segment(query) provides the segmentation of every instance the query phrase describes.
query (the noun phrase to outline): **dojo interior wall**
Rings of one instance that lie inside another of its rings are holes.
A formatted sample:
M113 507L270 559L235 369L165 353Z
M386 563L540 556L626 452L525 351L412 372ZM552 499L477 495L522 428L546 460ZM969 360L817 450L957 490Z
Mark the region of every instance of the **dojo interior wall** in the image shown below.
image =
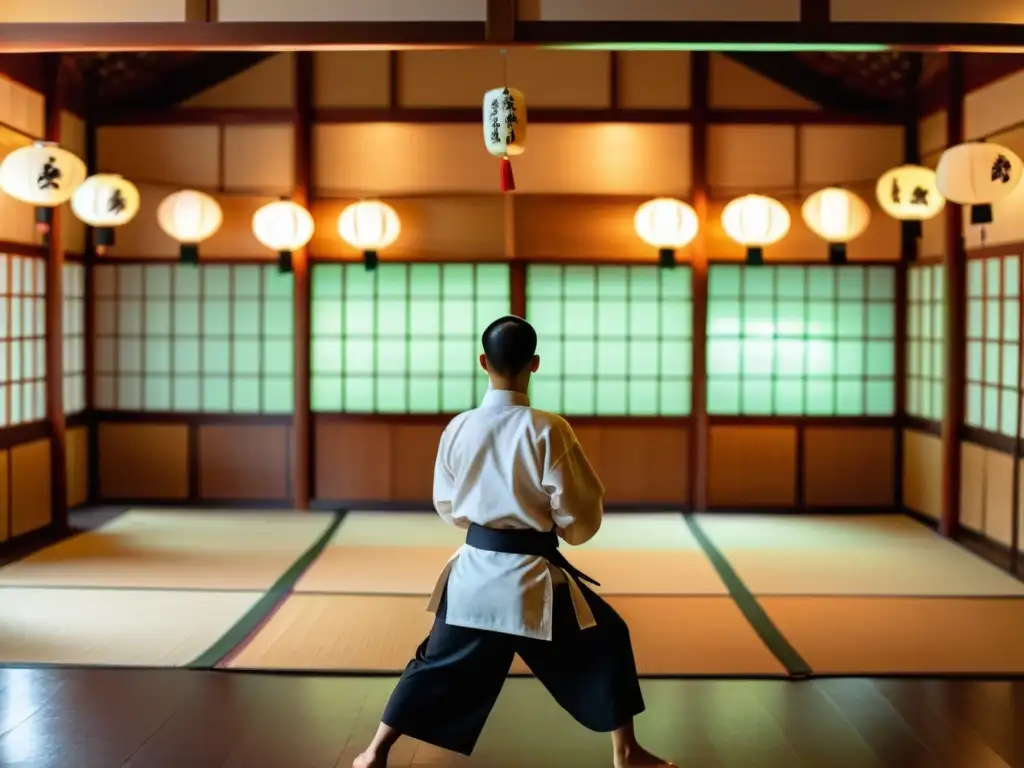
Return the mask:
M530 123L528 152L514 162L518 191L508 199L497 193L497 166L481 148L479 124L346 122L316 124L313 139L313 203L318 232L309 249L316 262L352 262L360 257L337 238L335 221L342 207L358 197L379 196L399 210L403 235L383 260L412 262L525 262L529 264L651 264L656 256L635 237L631 220L637 204L660 194L688 199L691 191L691 133L688 124L628 123ZM156 227L155 207L163 195L185 186L213 191L224 207L224 228L201 248L205 265L272 264L273 257L250 234L250 216L260 205L292 189L293 141L290 125L234 123L100 127L97 140L100 169L126 174L140 185L144 205L137 219L119 232L117 248L97 265L96 292L111 291L112 270L173 263L177 246ZM289 416L151 412L110 402L110 381L97 385L97 490L102 501L287 503L289 496ZM715 507L891 507L895 501L896 419L712 417L709 439L709 501ZM744 253L722 233L718 219L726 201L747 191L771 194L786 202L793 217L793 230L780 245L767 249L768 261L822 263L827 249L803 225L798 209L803 196L825 185L846 183L872 202L874 178L902 160L902 127L810 124L716 124L709 128L707 165L710 199L707 237L710 260L740 262ZM445 415L313 413L312 494L320 503L421 504L429 500L433 456ZM388 106L393 94L402 108L478 108L482 91L502 81L502 62L494 51L329 53L315 55L315 106L327 114ZM606 52L512 50L508 63L509 79L528 94L530 108L608 109L614 93L621 108L665 110L690 107L690 56L685 53L621 53L614 67ZM690 418L579 417L571 420L607 487L610 503L679 505L689 503ZM183 108L285 108L294 105L293 55L282 53L192 99ZM709 101L712 109L817 111L818 106L722 56L710 56ZM876 210L869 231L849 248L852 262L896 263L900 254L899 226ZM109 333L111 320L97 314L97 334Z
M1018 190L993 206L994 222L985 228L983 243L981 228L971 226L965 210L964 231L968 262L967 286L968 302L965 426L961 434L960 525L1004 548L1021 547L1019 532L1024 513L1013 483L1021 477L1020 451L1017 446L1021 397L1021 377L1018 369L1020 293L1018 285L1003 286L1014 283L1015 267L1024 251L1024 191ZM987 139L1003 145L1019 154L1024 151L1024 109L1019 105L1024 94L1024 76L1018 72L969 93L964 102L964 139ZM905 502L910 509L935 519L940 514L942 467L938 420L914 419L916 428L905 430ZM946 142L946 111L939 111L921 120L918 131L924 159L934 167ZM920 252L923 263L935 263L945 256L946 247L941 219L925 226Z
M52 430L45 411L45 379L35 360L42 355L44 331L41 315L45 299L42 282L27 283L12 275L24 267L36 278L47 254L36 232L32 208L0 194L0 322L0 365L4 369L0 389L0 543L46 528L52 522ZM0 75L0 157L43 137L45 104L42 93ZM69 366L64 377L64 391L73 394L65 404L66 423L67 505L76 506L87 501L88 431L84 414L84 367ZM80 286L85 271L81 262L85 229L71 217L65 206L61 219L70 223L62 233L61 246L68 254L64 282ZM82 119L68 112L61 112L60 125L63 141L72 151L83 153L85 129ZM85 347L81 323L69 327L64 336L65 357L80 360ZM71 315L82 318L83 303L72 287L66 285L64 306Z

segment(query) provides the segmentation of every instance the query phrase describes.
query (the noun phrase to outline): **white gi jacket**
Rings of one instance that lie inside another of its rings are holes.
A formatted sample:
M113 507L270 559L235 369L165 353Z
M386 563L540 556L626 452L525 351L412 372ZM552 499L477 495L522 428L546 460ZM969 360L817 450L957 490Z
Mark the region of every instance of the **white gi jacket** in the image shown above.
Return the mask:
M435 468L433 496L436 511L448 523L466 529L472 523L491 528L528 528L549 532L554 525L559 536L570 545L582 544L594 536L602 522L604 489L566 421L560 416L530 408L527 397L517 392L488 390L481 407L455 416L441 437ZM575 579L541 557L484 551L463 545L450 560L435 586L428 610L435 613L447 584L447 624L547 640L551 640L554 585L567 580L581 629L595 626L594 618Z

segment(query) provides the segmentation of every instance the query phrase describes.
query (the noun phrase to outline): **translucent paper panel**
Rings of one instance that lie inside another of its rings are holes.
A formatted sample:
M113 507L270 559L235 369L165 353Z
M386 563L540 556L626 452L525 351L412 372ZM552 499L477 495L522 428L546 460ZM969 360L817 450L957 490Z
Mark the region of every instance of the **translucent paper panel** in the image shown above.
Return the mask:
M95 355L97 407L124 410L241 413L290 413L293 409L291 369L294 350L292 333L293 303L292 275L280 274L275 267L256 265L147 265L103 266L96 270L96 346Z
M62 317L63 333L63 405L65 414L69 416L85 410L85 269L82 264L69 262L64 264L62 277L63 287Z
M663 269L652 266L537 266L527 269L527 316L538 332L541 367L531 383L531 401L536 407L570 415L622 416L686 415L690 412L692 332L691 274L689 268Z
M769 266L713 265L709 271L708 336L707 359L708 385L707 405L709 413L730 415L890 415L894 412L895 338L895 271L891 267Z
M970 260L967 266L968 276L966 370L967 381L965 419L967 425L1008 436L1016 436L1020 417L1020 294L1021 268L1019 255ZM935 373L941 378L940 370Z
M441 413L462 411L477 406L487 388L487 376L479 366L480 334L489 323L511 311L509 266L502 264L390 264L368 273L362 265L316 265L312 271L311 340L311 407L316 412Z
M943 349L945 304L944 273L941 264L911 266L908 271L907 308L906 410L911 416L940 422L944 412L943 388L944 370L944 356ZM982 299L968 299L968 325L974 322L979 330L983 327L984 304ZM978 354L977 363L981 365L982 346L975 348ZM983 282L977 285L977 292L983 291ZM982 274L975 269L975 280Z
M9 426L42 420L46 416L45 299L46 265L42 259L0 254L0 359L0 426Z

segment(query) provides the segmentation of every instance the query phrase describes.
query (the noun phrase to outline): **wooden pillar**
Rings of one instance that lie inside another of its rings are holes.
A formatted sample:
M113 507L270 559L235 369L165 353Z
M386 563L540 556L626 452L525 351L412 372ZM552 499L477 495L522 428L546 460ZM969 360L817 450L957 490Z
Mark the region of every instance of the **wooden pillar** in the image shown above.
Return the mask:
M690 508L698 512L707 508L708 478L708 448L709 428L706 404L706 376L708 265L706 234L708 217L707 180L707 144L709 101L709 54L705 52L693 52L691 60L691 147L692 201L701 228L691 247L693 327L692 334L692 371L690 437Z
M95 283L96 253L92 228L87 226L84 255L84 351L85 401L86 412L90 414L87 431L88 447L88 501L94 505L100 498L99 461L99 424L94 415L96 406L95 389L95 339L96 335L95 312ZM88 175L98 173L95 76L92 72L85 74L85 160Z
M308 247L293 253L294 351L293 370L294 410L292 426L291 475L292 504L295 509L304 510L309 508L311 491L312 461L311 445L313 441L310 407L310 272ZM314 60L312 52L304 51L295 53L295 106L293 123L294 167L295 184L293 194L294 202L309 208L313 197L312 173L313 81Z
M946 307L945 318L945 407L942 425L942 464L943 476L942 511L939 529L944 536L954 536L959 523L961 466L960 433L964 418L965 382L966 258L961 205L947 204L945 211L945 251L944 268ZM962 143L964 139L964 122L963 117L965 72L964 53L949 53L948 59L947 106L947 148Z
M894 455L895 463L893 496L894 506L898 509L903 508L903 436L906 412L908 295L907 290L909 265L917 259L918 248L922 231L920 222L902 222L901 227L901 252L896 274L895 297L895 394L894 411L897 417L898 428L894 437ZM921 54L914 54L912 58L911 71L908 76L908 94L905 106L907 116L904 126L904 162L908 164L920 164L920 155L916 93L921 71Z
M51 520L56 530L65 530L68 524L66 449L66 428L63 397L63 273L64 257L61 226L62 211L58 208L54 212L47 243L46 287L45 304L46 412L50 430L51 456ZM61 54L46 54L43 61L44 73L44 92L45 140L55 142L61 142Z

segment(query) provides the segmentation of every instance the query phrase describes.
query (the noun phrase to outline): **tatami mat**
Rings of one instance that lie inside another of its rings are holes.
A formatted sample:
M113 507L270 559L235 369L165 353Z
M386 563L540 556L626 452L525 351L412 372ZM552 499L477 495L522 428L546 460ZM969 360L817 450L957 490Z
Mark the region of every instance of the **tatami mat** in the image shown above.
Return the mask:
M952 674L1024 674L1024 600L995 599L766 597L759 600L770 617L817 674L886 675L913 674L929 675Z
M0 591L0 664L42 664L171 667L188 665L221 638L262 596L259 592L206 592L87 589L8 588Z
M433 617L425 611L425 601L418 597L292 595L254 638L227 664L234 669L296 670L400 673L430 629ZM785 675L784 669L756 635L731 599L712 597L614 597L609 600L629 625L641 675ZM527 673L525 666L517 659L512 673Z
M275 512L231 512L162 510L128 512L96 530L74 536L0 569L0 586L22 586L239 590L262 590L270 587L331 525L335 516L326 514Z
M448 547L452 553L464 542L466 534L464 530L448 525L434 512L385 513L368 511L349 511L345 517L328 547L387 547L391 548L408 547Z
M910 519L890 516L868 517L813 517L738 515L733 517L698 515L699 526L722 553L748 589L755 595L870 595L901 596L1024 596L1024 584L980 557Z

